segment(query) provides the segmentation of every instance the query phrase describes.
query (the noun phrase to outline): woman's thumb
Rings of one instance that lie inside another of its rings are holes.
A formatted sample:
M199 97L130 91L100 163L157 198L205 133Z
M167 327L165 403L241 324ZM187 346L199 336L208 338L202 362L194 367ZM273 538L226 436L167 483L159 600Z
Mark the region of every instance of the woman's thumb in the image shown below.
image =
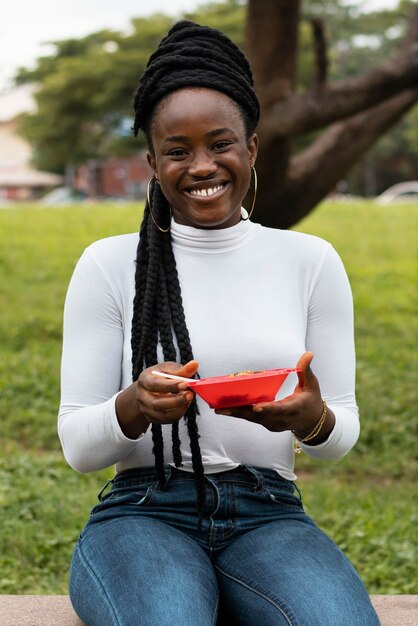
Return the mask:
M309 383L314 377L313 373L310 366L315 354L311 352L305 352L299 359L297 365L298 372L297 372L299 383L302 388L309 384Z
M181 367L176 373L178 375L190 378L195 374L197 370L199 365L198 361L193 359L182 366Z

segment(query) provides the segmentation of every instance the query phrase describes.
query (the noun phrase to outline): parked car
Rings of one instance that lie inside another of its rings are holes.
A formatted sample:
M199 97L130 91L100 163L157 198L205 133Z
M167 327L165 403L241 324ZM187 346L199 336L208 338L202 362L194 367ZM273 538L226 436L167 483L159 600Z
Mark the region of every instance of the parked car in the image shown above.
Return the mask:
M39 199L39 203L48 206L61 205L65 205L75 203L82 201L86 199L86 194L78 190L73 189L69 187L59 187L47 193Z
M418 205L418 181L409 181L393 185L374 199L379 205L383 205L397 203L414 203Z

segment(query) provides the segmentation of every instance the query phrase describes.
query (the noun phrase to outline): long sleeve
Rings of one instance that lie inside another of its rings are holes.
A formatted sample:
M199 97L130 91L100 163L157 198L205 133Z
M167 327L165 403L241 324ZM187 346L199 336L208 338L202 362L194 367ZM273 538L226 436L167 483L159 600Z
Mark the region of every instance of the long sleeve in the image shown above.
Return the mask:
M345 455L355 444L359 435L359 420L355 397L355 361L352 296L347 276L340 258L332 247L328 245L323 256L317 274L312 282L309 302L307 327L306 348L315 354L311 367L318 377L324 399L335 414L336 424L328 439L323 443L316 446L302 445L303 450L310 456L321 459L337 459Z
M115 410L115 397L121 389L121 366L123 347L123 331L122 306L112 285L94 254L94 249L88 248L79 261L72 277L67 294L64 311L64 329L61 374L61 402L58 421L58 432L67 462L76 470L86 472L104 468L116 463L131 453L137 442L126 437L120 429Z

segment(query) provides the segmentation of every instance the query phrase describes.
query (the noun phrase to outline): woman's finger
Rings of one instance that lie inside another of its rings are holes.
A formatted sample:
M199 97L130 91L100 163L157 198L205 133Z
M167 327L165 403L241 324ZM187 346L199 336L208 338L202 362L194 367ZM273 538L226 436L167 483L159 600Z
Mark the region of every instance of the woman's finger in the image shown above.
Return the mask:
M158 393L177 393L187 388L187 383L175 381L171 379L165 379L159 376L152 374L153 370L189 378L193 376L197 370L198 364L197 360L192 360L184 365L173 362L167 362L161 363L146 369L141 374L138 381L139 385L150 391Z
M303 389L311 385L315 384L316 378L313 373L311 367L311 363L314 357L313 352L305 352L299 359L297 365L298 371L297 373L299 382L299 386Z
M193 398L193 394L189 392L185 394L180 394L170 397L163 396L159 398L151 395L145 399L145 401L140 403L141 412L149 422L163 424L174 423L180 420L184 415Z
M180 409L188 405L195 395L190 391L182 392L174 394L166 394L144 393L139 399L140 407L146 409L150 409L157 412L166 412Z

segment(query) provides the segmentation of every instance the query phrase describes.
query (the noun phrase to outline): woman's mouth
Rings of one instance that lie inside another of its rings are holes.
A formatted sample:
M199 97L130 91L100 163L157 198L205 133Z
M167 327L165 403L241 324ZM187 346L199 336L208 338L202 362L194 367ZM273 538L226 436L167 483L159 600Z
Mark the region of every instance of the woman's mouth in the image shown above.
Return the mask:
M220 192L224 190L227 184L225 183L220 183L209 187L198 187L190 188L186 189L186 193L191 196L197 198L208 198L220 193Z

